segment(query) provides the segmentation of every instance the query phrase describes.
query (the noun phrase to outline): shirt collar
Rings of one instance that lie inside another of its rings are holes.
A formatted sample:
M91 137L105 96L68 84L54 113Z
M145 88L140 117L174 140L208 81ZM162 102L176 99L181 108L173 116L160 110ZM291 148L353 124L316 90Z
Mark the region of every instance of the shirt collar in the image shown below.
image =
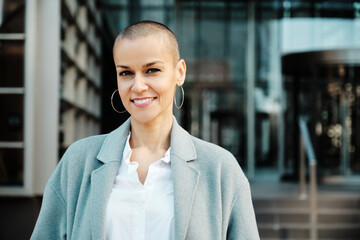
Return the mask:
M130 163L130 157L132 152L129 141L131 136L131 131L129 131L129 133L127 137L124 149L122 159L123 157L123 161L127 162L125 163ZM170 146L164 155L160 160L164 161L166 163L170 163L170 151L171 147Z
M166 163L170 163L171 160L170 155L170 151L171 147L169 147L163 158L160 159Z
M126 140L125 146L123 152L123 160L127 163L131 162L130 161L130 157L132 152L129 142L129 141L131 134L130 130Z
M103 163L107 163L113 161L121 161L123 156L123 152L125 145L126 141L126 137L129 134L131 118L130 117L127 121L115 130L108 134L104 140L101 149L97 156L98 160ZM197 157L195 147L193 143L192 138L184 129L179 126L177 122L175 117L173 117L173 123L171 135L171 158L173 162L175 156L185 161L194 161Z

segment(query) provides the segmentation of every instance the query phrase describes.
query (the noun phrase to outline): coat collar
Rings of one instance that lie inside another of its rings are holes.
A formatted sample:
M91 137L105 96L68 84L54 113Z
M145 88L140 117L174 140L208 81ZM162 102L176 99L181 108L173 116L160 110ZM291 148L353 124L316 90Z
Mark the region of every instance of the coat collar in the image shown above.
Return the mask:
M103 144L97 157L101 162L106 163L113 161L121 161L122 159L123 151L130 128L130 124L131 118L129 118L119 127L115 130L108 134L108 135L105 139ZM173 123L171 135L171 156L175 155L181 159L185 161L190 161L196 159L196 151L190 136L177 122L175 117L173 117Z
M179 126L175 118L174 118L171 136L171 162L173 179L174 189L174 214L175 236L175 240L182 240L186 238L186 234L197 189L200 177L200 172L196 168L192 162L196 160L197 158L196 150L191 137L189 133Z
M91 202L90 200L91 208L91 223L92 239L106 239L106 230L105 226L106 222L106 214L107 202L109 198L116 175L122 159L123 152L130 127L130 118L115 130L109 133L105 138L97 157L98 160L104 164L101 167L92 171L91 178Z
M191 164L197 157L195 147L191 138L190 134L181 128L174 117L171 135L171 147L170 154L173 178L174 190L174 208L175 240L181 240L185 239L188 226L191 214L192 207L201 173ZM104 165L93 172L91 177L92 185L91 189L92 207L92 231L94 239L105 239L105 223L106 203L108 200L114 180L116 176L118 168L122 159L123 151L130 128L130 118L118 128L109 134L105 139L97 157Z
M177 122L175 117L173 117L173 123L171 135L171 157L176 156L181 159L185 161L191 161L196 159L197 157L195 148L193 143L191 137L188 132L183 129Z
M104 163L107 163L113 161L119 161L119 163L122 159L123 152L128 134L130 129L130 122L131 118L128 118L122 125L113 131L109 133L107 137L105 139L99 152L97 156L97 159Z

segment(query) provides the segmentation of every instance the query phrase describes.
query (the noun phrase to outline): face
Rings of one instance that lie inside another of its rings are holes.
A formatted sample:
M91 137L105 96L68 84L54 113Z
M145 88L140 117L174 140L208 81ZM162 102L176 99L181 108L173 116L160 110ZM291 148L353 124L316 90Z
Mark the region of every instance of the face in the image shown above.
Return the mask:
M165 120L172 120L173 99L175 92L176 86L180 86L184 83L186 70L186 66L184 60L174 63L174 58L169 50L168 45L165 40L158 36L149 36L132 39L122 39L116 45L114 51L114 60L116 68L118 88L122 102L127 111L131 114L132 120L145 124L149 124Z

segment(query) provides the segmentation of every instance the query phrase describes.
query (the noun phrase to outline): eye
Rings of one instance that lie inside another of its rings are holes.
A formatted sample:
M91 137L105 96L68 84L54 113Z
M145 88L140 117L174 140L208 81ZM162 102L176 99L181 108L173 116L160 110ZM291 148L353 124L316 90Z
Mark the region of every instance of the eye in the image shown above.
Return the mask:
M119 73L119 76L128 76L132 75L132 72L130 71L123 71Z
M148 69L146 73L151 73L149 74L153 73L160 72L160 69L155 68L151 68L149 69Z

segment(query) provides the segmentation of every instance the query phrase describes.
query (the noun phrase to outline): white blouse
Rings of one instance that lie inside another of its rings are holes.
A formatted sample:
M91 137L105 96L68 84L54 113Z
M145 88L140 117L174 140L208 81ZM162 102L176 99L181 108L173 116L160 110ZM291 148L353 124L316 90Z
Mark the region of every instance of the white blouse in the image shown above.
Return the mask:
M115 180L111 192L107 207L106 222L106 239L149 240L170 240L174 239L174 197L172 177L170 157L170 147L163 157L149 166L148 174L143 186L139 180L137 172L138 162L130 162L131 153L132 153L129 142L130 135L129 133L126 143L121 163Z

